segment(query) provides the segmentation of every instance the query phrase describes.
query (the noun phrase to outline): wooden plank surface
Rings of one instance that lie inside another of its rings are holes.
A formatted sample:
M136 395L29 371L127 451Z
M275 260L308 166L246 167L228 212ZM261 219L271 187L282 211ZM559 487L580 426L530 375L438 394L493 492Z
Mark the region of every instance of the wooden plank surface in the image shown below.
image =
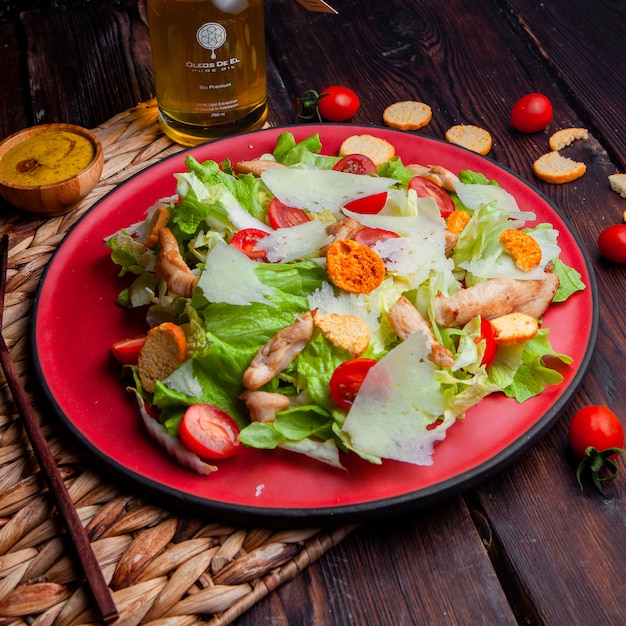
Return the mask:
M237 624L259 624L466 623L471 615L476 623L614 624L623 618L625 567L623 481L610 486L604 497L588 488L582 493L574 479L575 462L566 449L567 425L575 410L588 403L606 404L626 416L626 397L622 380L626 365L626 338L624 332L624 268L600 260L594 243L602 227L620 221L625 202L609 189L607 175L626 167L625 48L626 19L623 4L609 0L547 0L537 3L514 0L453 0L436 6L426 0L332 0L340 15L307 13L292 0L266 0L270 118L274 124L297 123L298 98L307 88L321 89L331 82L353 86L363 101L354 123L381 124L384 106L400 99L421 99L433 107L433 122L420 133L440 139L452 123L476 123L489 129L495 138L491 157L538 187L568 219L592 258L599 286L600 323L597 349L580 393L550 433L505 472L464 496L426 511L361 527L290 583L250 609ZM23 14L20 23L0 25L0 62L6 87L0 93L0 137L32 123L64 121L93 126L153 95L147 32L140 1L82 3ZM587 163L587 174L577 182L560 186L544 184L532 175L532 161L546 151L550 132L565 126L588 126L592 138L563 152ZM545 132L523 136L509 128L508 113L517 96L537 90L551 97L556 119Z

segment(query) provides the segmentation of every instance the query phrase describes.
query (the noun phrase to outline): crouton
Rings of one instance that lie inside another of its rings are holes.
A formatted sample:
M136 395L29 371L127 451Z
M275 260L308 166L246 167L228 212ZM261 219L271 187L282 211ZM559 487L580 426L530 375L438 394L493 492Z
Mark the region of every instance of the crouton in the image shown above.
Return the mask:
M493 143L491 134L483 128L472 125L463 124L450 127L445 134L445 139L450 142L464 147L480 154L485 155L490 151Z
M552 151L556 151L560 150L574 142L576 140L586 140L588 137L588 130L585 128L566 128L557 131L550 136L549 141L549 146Z
M446 221L447 225L447 230L451 232L456 234L460 234L466 226L471 218L471 214L467 211L462 209L453 211L448 217Z
M353 135L345 139L342 143L339 150L339 155L344 156L352 154L361 154L368 157L378 166L391 160L395 155L395 149L393 145L386 140L366 134L362 135Z
M186 359L188 350L187 341L184 331L177 325L171 322L164 322L150 330L140 352L138 362L138 373L143 389L150 393L154 393L157 380L162 380L166 378Z
M383 120L386 125L398 129L408 131L416 130L425 126L432 120L432 110L430 106L424 103L416 101L401 101L388 106L383 113Z
M327 266L327 272L330 280L338 287L350 293L368 293L378 287L384 279L385 271L384 263L379 255L367 246L350 239L334 241L329 247L326 254Z
M170 217L170 210L166 207L158 207L151 216L149 223L149 228L142 239L143 245L151 249L155 247L159 240L159 230L167 225Z
M516 266L523 271L528 271L540 264L542 257L542 252L541 248L535 239L530 235L519 230L513 229L507 229L501 233L499 239L509 254L513 256Z
M370 337L369 326L362 320L354 315L331 314L316 314L314 320L316 325L328 340L336 346L349 352L355 357L360 355L369 347Z
M626 198L626 173L618 173L607 176L612 190L619 194L622 198Z
M546 182L554 184L561 184L575 180L584 175L586 171L586 165L563 156L557 151L552 151L543 155L536 160L533 165L534 174L540 179Z
M285 168L286 166L278 162L267 159L258 159L254 160L246 160L240 161L235 164L234 169L243 174L251 173L258 178L266 170L273 167Z
M538 321L533 317L524 313L514 312L490 320L495 332L494 340L498 346L502 346L523 343L535 337L538 331Z

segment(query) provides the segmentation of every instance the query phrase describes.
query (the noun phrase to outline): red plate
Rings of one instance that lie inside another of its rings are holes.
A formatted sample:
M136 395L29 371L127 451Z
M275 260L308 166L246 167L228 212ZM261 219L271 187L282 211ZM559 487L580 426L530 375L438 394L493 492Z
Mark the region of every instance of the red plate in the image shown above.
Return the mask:
M189 151L197 160L250 159L272 150L279 133L288 129L299 140L319 132L325 154L336 154L342 140L351 134L368 133L390 140L405 163L436 163L455 171L469 168L497 181L517 198L522 209L535 212L539 221L552 223L560 232L561 259L578 270L588 288L546 312L545 323L555 350L573 357L573 365L561 367L566 381L521 404L500 394L488 397L447 431L447 439L436 445L433 466L424 467L388 461L377 467L352 455L344 459L348 472L342 472L292 453L248 449L219 465L219 471L205 478L177 465L145 432L133 397L126 391L109 351L114 341L145 332L145 320L115 306L114 300L127 281L117 277L117 270L103 244L104 237L143 218L145 210L160 198L175 192L174 173L185 171L185 153L174 155L137 175L107 195L78 222L64 240L48 266L37 295L34 316L32 345L39 381L63 421L96 458L121 478L157 501L241 523L288 526L359 521L430 505L489 478L520 456L549 429L575 391L589 363L596 337L598 317L593 270L574 233L548 200L519 177L486 158L448 143L390 129L349 125L299 125L294 127L269 129L201 145Z

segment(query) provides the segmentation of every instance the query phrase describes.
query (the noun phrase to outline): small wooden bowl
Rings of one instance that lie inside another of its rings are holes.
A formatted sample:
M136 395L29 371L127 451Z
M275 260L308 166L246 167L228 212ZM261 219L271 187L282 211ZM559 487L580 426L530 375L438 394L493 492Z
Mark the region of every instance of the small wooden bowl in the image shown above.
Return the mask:
M0 160L13 148L24 141L44 132L59 132L64 131L80 135L88 139L94 147L94 157L88 165L76 174L64 180L48 184L34 185L23 185L14 183L0 176L0 196L17 208L46 217L62 215L74 209L99 182L103 170L104 156L102 146L97 136L87 129L71 124L58 123L41 125L28 128L13 134L0 143Z

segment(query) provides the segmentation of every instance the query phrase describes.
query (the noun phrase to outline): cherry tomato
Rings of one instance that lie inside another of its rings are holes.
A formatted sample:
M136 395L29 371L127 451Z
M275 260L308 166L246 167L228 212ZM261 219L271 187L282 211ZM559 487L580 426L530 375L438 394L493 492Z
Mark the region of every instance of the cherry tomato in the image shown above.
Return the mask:
M363 175L371 175L377 173L377 168L373 160L365 155L357 154L351 154L343 157L333 166L333 170L348 173Z
M521 132L528 133L532 133L540 131L547 127L553 119L553 109L550 101L545 95L538 93L530 93L519 99L514 105L511 111L510 118L510 122L512 127Z
M626 263L626 224L615 224L608 227L601 232L598 238L598 246L601 254L607 259L613 262L620 263Z
M347 210L361 214L377 214L384 208L387 198L387 191L355 199L346 203L344 206Z
M395 232L384 229L378 228L365 227L358 231L353 237L355 241L372 248L377 243L392 238L399 238L399 235Z
M485 341L485 350L481 361L481 365L484 365L489 368L493 363L497 355L497 345L495 341L495 332L491 323L485 318L481 318L480 333L480 337L476 339L477 343L484 339Z
M588 456L586 452L587 448L592 447L601 452L613 448L622 448L624 444L624 430L617 415L607 407L595 405L591 405L579 410L574 416L569 426L568 437L569 444L574 453L580 458L584 459ZM614 458L619 453L615 453L607 458Z
M267 262L266 251L255 249L257 242L269 234L259 229L251 228L243 229L234 234L229 243L252 259L261 262Z
M420 176L414 176L409 183L408 188L413 189L419 198L433 197L437 202L442 217L447 218L455 209L454 203L446 191L441 187L427 178Z
M112 354L117 361L122 364L137 365L140 351L145 342L145 334L144 336L121 340L114 343L112 347Z
M356 93L352 90L346 87L334 85L328 87L320 92L317 104L318 110L321 116L326 120L332 122L343 122L349 120L356 114L360 107L360 101Z
M210 404L197 404L188 407L184 414L179 427L179 437L185 446L200 457L211 459L222 459L232 456L242 447L238 439L239 429L237 425L229 415L217 407Z
M332 374L329 384L329 388L332 399L341 407L348 410L352 405L357 394L369 369L377 363L376 359L362 358L355 358L347 361L338 366Z
M304 210L296 207L291 207L283 203L277 198L273 198L268 208L268 216L271 226L276 229L290 227L310 221L309 217Z

